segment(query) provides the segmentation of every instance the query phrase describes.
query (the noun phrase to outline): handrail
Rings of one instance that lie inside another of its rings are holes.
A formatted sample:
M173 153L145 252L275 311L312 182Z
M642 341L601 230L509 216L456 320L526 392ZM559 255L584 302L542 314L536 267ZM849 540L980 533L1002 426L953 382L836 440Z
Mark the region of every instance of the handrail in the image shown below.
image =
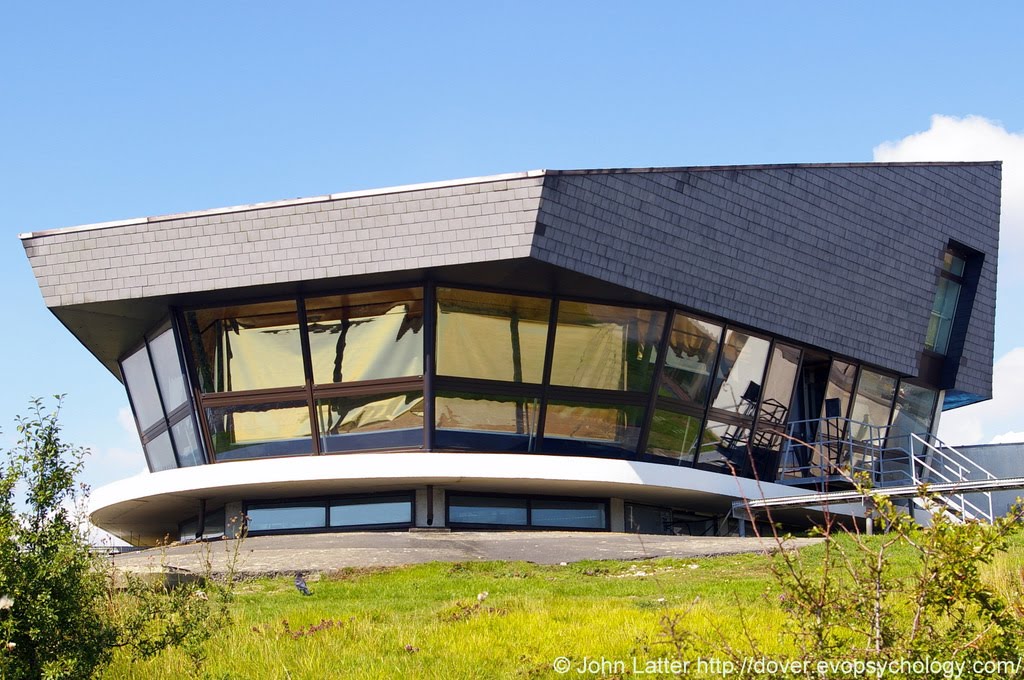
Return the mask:
M915 486L924 483L954 484L979 477L983 480L997 480L994 475L952 447L947 446L936 437L914 433L894 435L885 427L841 417L830 417L789 422L779 473L794 482L804 479L815 483L837 478L849 478L858 473L866 473L873 486L880 488L910 484ZM989 522L993 520L992 492L980 491L987 502L987 511L960 493L949 493L939 496L940 503L963 520L978 519Z

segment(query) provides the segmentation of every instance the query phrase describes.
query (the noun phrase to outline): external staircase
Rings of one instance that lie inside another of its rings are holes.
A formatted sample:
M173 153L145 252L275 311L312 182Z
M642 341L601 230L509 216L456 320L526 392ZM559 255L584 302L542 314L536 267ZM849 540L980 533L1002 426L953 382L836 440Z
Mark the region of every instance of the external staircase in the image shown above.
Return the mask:
M774 482L814 491L791 496L743 500L733 504L732 515L739 520L742 534L747 520L776 508L820 507L854 502L867 503L870 497L860 489L869 486L872 494L897 499L908 499L910 512L920 509L930 514L941 512L958 522L976 521L989 523L993 521L992 491L1024 488L1024 478L998 478L964 455L931 435L895 432L889 428L843 418L822 418L789 423L784 437L779 474ZM926 498L921 494L926 485L930 497Z

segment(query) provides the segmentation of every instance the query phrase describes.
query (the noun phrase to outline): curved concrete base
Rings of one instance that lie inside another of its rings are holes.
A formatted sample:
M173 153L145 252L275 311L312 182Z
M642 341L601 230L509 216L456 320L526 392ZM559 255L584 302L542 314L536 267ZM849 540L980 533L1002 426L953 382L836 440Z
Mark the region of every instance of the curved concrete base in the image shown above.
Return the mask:
M211 509L230 503L373 492L422 489L429 485L446 490L610 498L695 510L703 513L725 515L734 501L746 498L776 497L801 493L801 489L683 467L612 459L527 454L407 453L370 453L242 461L200 466L139 475L96 489L90 501L90 517L94 524L137 545L152 544L178 535L178 523L196 515L202 500ZM434 510L443 519L443 506Z

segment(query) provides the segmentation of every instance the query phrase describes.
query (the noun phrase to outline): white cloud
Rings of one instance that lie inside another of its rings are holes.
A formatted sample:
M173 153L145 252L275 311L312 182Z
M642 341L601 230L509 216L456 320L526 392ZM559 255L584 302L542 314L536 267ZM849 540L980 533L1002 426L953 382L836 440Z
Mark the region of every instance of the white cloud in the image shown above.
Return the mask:
M1010 443L1024 442L1024 431L1016 432L1010 431L994 437L990 442L991 444Z
M880 162L923 161L1003 161L1002 193L1001 247L1009 249L1018 255L1024 244L1024 133L1009 132L999 122L973 115L960 118L933 114L930 129L898 140L885 142L874 148L874 160ZM1007 264L1001 257L1001 264Z
M117 416L117 420L122 429L131 436L137 437L137 430L133 414L129 406L124 406L119 409Z
M874 160L880 162L923 161L974 161L1003 160L996 340L997 352L1003 354L994 365L992 400L943 413L938 436L952 445L1018 440L1024 429L1024 411L1020 407L1024 397L1024 317L1016 312L1017 301L1024 298L1024 134L1007 131L999 122L975 115L960 118L934 114L929 129L894 141L885 142L874 149Z
M989 401L944 413L940 422L939 438L952 445L976 444L1008 436L1016 433L1024 422L1024 410L1020 409L1024 397L1024 347L1017 347L996 361L993 373L993 398ZM1005 442L1016 440L1001 439Z

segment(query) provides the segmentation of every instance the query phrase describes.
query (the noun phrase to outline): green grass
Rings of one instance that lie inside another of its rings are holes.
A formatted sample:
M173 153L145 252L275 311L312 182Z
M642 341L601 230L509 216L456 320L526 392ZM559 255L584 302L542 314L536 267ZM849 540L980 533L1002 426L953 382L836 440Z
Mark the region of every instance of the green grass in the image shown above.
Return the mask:
M628 671L633 659L673 658L675 653L665 636L664 621L676 613L709 649L727 643L743 645L747 635L774 652L794 651L786 635L787 615L780 605L780 590L770 571L770 556L746 555L686 560L598 561L551 567L509 562L434 564L393 569L347 570L310 582L314 597L300 597L289 578L264 579L240 583L232 607L232 624L210 639L200 678L496 678L617 677L616 672L557 675L551 667L556 657L569 656L577 666L584 658L626 661ZM188 659L177 650L142 663L118 656L103 677L181 679L197 675ZM1024 542L1018 541L988 569L992 584L1014 584L1004 594L1020 590ZM903 548L892 555L900 570L911 570L912 553ZM331 622L323 629L294 637L291 633L323 622ZM803 549L801 557L813 563L823 546ZM478 607L477 594L489 593Z

